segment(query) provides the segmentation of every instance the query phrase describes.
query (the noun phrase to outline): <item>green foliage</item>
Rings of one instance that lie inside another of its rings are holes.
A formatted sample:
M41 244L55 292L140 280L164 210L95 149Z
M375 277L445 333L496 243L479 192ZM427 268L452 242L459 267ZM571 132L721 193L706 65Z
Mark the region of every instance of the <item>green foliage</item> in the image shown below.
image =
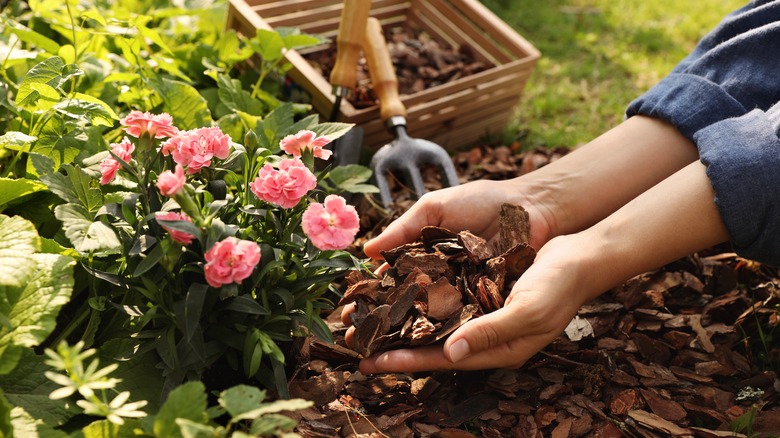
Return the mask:
M281 138L305 129L333 140L350 130L351 124L320 123L308 106L283 102L280 88L289 67L284 52L322 43L322 39L293 29L262 31L249 40L224 29L225 0L183 1L179 9L162 0L95 2L33 0L13 3L0 13L0 211L0 277L0 436L130 436L139 433L157 436L286 436L296 423L278 412L309 406L304 400L265 402L265 391L245 385L221 393L218 406L207 407L206 391L223 390L185 382L202 379L207 372L242 375L245 382L286 392L285 361L292 340L303 335L332 336L319 314L331 306L331 283L351 269L366 269L362 262L345 251L319 251L301 230L301 216L309 204L331 193L371 191L369 170L359 165L326 170L316 175L321 185L293 208L282 208L258 199L249 187L262 167L279 165ZM231 137L229 156L188 175L182 196L164 197L155 184L162 173L174 169L174 161L158 152L162 139L127 134L118 122L132 112L168 113L181 131L217 126ZM205 252L230 236L257 243L262 259L247 279L216 287L204 281ZM118 163L118 176L108 185L99 182L105 163ZM130 160L121 160L115 147L129 136L135 149ZM191 221L156 219L158 212L186 212ZM174 231L194 236L187 246L171 238ZM310 153L302 158L311 170L314 161ZM32 347L45 348L48 356L37 355ZM254 69L241 64L251 58Z

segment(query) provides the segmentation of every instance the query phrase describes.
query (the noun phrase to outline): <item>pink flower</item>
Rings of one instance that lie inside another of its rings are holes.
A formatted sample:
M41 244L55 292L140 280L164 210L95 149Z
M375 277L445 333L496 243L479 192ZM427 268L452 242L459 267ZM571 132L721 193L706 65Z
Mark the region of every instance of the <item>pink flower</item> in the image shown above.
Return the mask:
M182 131L162 144L161 148L163 155L171 155L175 162L187 168L187 174L197 173L201 168L210 166L212 158L226 159L229 153L231 138L225 134L217 127L208 127Z
M278 170L268 163L261 169L257 178L249 186L253 193L261 200L286 208L293 208L307 192L315 188L317 184L316 177L298 157L280 161Z
M175 173L169 170L162 172L159 176L156 184L161 194L164 196L172 197L178 194L181 190L186 182L183 167L178 163L175 168Z
M189 245L195 236L189 233L171 228L162 223L158 222L162 228L166 230L174 241L184 245ZM191 218L185 214L174 212L158 212L155 217L159 220L178 221L183 221L192 222Z
M100 164L101 175L100 184L103 185L110 183L114 180L117 172L121 166L119 162L111 155L108 155ZM132 152L134 151L135 147L126 136L120 143L110 144L111 151L122 160L129 163L132 158Z
M260 260L261 255L259 246L254 242L240 239L233 237L228 237L212 246L205 254L206 264L204 268L205 277L208 284L214 287L219 287L225 284L240 283L251 275L253 270Z
M305 149L312 149L314 156L326 160L332 155L332 151L322 148L332 141L325 137L317 137L315 132L307 130L302 130L297 133L289 135L283 138L280 143L282 149L287 153L296 156L300 157Z
M166 113L155 115L148 112L142 112L133 110L126 117L120 120L120 123L125 126L125 131L130 135L139 138L146 134L153 138L160 138L171 137L177 134L178 130L172 123L172 117Z
M325 199L324 204L316 203L311 203L302 216L302 226L305 233L316 247L321 250L337 250L346 248L352 243L359 228L359 217L354 207L347 204L343 197L336 195L328 195Z

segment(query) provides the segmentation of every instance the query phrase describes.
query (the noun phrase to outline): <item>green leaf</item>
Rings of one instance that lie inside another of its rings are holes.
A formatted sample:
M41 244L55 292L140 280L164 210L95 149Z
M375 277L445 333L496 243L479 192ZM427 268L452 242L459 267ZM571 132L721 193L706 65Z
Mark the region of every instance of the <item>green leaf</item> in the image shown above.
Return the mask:
M51 54L55 54L58 53L60 46L53 40L37 32L30 29L15 21L7 20L3 23L9 26L9 30L18 37L21 41L34 46Z
M185 300L185 338L187 341L191 340L199 325L205 300L208 290L208 285L197 283L193 283L189 288Z
M74 124L64 122L55 118L51 118L44 126L39 135L38 141L32 147L31 152L40 154L53 160L56 170L62 163L72 163L81 151L85 148L89 139L85 131ZM31 168L30 164L27 168Z
M31 112L40 111L45 111L51 109L56 103L60 101L61 97L58 91L54 88L44 83L28 82L23 82L20 86L15 98L15 104L19 107Z
M288 411L294 411L308 408L313 406L313 402L301 399L292 399L288 400L278 400L260 407L244 413L233 418L234 421L241 420L247 420L256 419L266 414Z
M13 428L13 436L17 437L34 438L66 438L69 436L61 431L56 429L49 423L31 414L22 407L14 407L11 412L11 421Z
M231 416L235 417L245 413L256 409L261 406L266 397L266 391L253 386L243 385L237 385L220 393L218 402Z
M2 390L0 388L0 436L7 437L11 437L12 435L13 427L11 421L11 412L13 407L7 400L4 395Z
M302 33L299 28L291 27L281 27L275 27L274 30L279 33L286 49L291 50L304 48L326 43L328 40L320 36Z
M114 120L112 116L102 105L95 103L73 98L74 99L65 99L53 106L54 110L61 114L76 120L98 126L105 126L112 127Z
M225 435L219 433L217 428L207 425L197 423L187 419L180 419L176 419L176 423L179 427L184 438L212 438Z
M17 151L27 151L30 145L36 141L37 137L28 135L17 131L8 131L0 137L0 147Z
M68 257L52 254L35 254L31 257L36 263L35 267L36 271L28 280L24 288L20 290L9 287L5 289L6 298L11 298L20 291L18 300L9 300L10 308L8 312L2 309L14 327L12 330L0 329L0 346L9 343L30 347L37 345L45 339L53 330L56 324L56 317L60 309L70 298L73 287L73 269L76 261Z
M365 183L371 179L372 173L371 168L356 164L349 164L351 165L340 166L333 168L328 175L331 182L335 185L337 189L353 193L374 193L378 192L378 187Z
M53 56L39 63L29 70L22 81L21 85L32 83L46 84L53 88L58 88L64 80L62 74L66 66L62 59L57 56Z
M278 32L265 29L257 29L255 37L254 37L248 41L251 48L267 62L274 62L282 57L284 46L284 42Z
M97 352L102 363L106 364L115 362L120 366L110 375L121 380L114 389L118 391L131 391L132 401L146 400L148 404L142 409L147 412L157 412L160 406L163 384L163 376L156 367L158 360L153 353L139 354L135 353L136 344L131 339L113 339L103 344Z
M254 299L252 297L245 294L246 295L239 295L224 301L224 306L220 308L223 310L229 310L237 312L258 315L266 315L270 312L262 306Z
M121 242L115 230L110 226L102 222L92 220L93 215L86 210L82 205L69 203L55 207L55 215L63 224L65 235L71 242L76 250L83 254L90 253L98 253L103 254L118 253L122 247Z
M292 105L286 102L269 113L264 120L258 121L254 129L258 137L259 145L264 148L274 151L280 150L279 143L283 137L289 133L289 127L293 125L294 121L294 114Z
M280 436L283 431L292 431L298 423L297 421L284 415L278 414L267 414L254 421L250 429L251 436Z
M32 255L40 249L40 239L32 223L19 217L10 217L0 214L0 285L4 294L10 292L5 288L22 288L32 276L37 265ZM0 294L0 310L7 315L7 310L2 307L10 304L10 296ZM16 290L17 295L21 291Z
M354 124L337 122L328 122L319 124L311 128L318 136L324 136L332 140L334 140L342 136L347 132L354 127Z
M134 419L124 419L124 424L118 425L107 420L100 420L92 422L75 435L71 435L71 438L137 438L136 429L141 429L141 421Z
M153 249L146 255L138 265L132 275L137 278L141 276L157 265L165 254L163 249L161 245L155 245Z
M33 417L51 426L60 426L77 413L76 408L66 400L49 400L49 393L61 387L44 376L44 372L52 368L45 364L46 357L42 355L37 355L30 349L24 349L22 356L13 372L4 376L0 376L0 386L3 390L8 401L14 406L23 410Z
M162 99L164 104L161 111L170 114L176 122L177 127L183 130L193 129L203 127L210 126L212 121L211 114L208 108L207 102L198 92L194 87L186 83L165 78L150 80L149 84L159 95Z
M188 382L181 385L170 392L166 401L155 418L153 425L154 436L158 438L177 437L183 436L175 419L184 419L201 424L207 424L208 418L206 414L207 404L205 388L202 382Z
M112 120L120 120L120 118L111 107L107 103L102 100L90 95L82 93L73 93L73 98L84 101L96 104L101 106L109 116Z
M51 191L67 202L80 205L91 214L90 219L93 219L95 215L104 204L104 200L101 190L92 186L92 178L79 168L67 164L62 167L68 174L54 173L41 176L40 180L46 184Z
M266 107L261 101L254 99L248 91L242 89L241 82L236 79L232 79L227 75L220 75L218 78L218 95L222 103L230 109L237 112L244 112L256 116L263 116L266 112Z
M24 196L34 193L47 190L47 186L37 181L26 179L20 179L0 178L0 212L8 204Z

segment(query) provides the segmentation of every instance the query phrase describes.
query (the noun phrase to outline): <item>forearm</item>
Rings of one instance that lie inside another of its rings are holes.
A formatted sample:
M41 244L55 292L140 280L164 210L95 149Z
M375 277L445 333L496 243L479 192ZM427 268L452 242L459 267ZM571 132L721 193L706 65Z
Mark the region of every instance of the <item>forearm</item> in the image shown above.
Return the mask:
M658 120L636 115L589 143L548 165L517 179L536 204L548 210L547 218L551 225L553 236L577 232L596 223L640 194L698 158L695 146L670 125Z
M571 237L577 247L582 248L581 260L573 262L579 264L589 291L592 291L591 298L633 276L655 269L689 254L729 240L728 235L713 199L714 193L705 172L705 166L698 161L690 164L639 196L594 226Z

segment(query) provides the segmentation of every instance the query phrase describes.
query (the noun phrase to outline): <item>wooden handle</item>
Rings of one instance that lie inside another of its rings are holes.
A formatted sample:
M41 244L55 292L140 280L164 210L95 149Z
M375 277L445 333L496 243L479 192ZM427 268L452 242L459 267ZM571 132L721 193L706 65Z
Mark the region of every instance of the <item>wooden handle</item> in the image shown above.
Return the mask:
M368 63L369 71L374 91L380 102L380 114L383 121L395 116L401 116L406 117L407 111L399 96L398 83L391 57L385 40L380 22L371 16L367 21L364 49Z
M352 90L355 86L357 81L357 64L365 33L365 28L371 5L371 0L344 0L337 40L337 58L330 77L330 84Z

